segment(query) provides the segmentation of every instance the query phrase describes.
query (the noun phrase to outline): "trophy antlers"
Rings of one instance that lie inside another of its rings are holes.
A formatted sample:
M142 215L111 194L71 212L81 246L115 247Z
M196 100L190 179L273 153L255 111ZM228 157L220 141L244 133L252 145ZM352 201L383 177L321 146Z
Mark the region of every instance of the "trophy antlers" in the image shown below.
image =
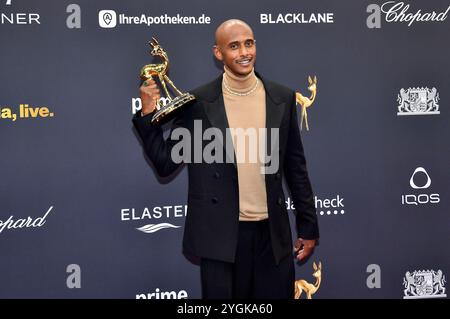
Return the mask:
M156 38L152 37L152 40L147 43L152 47L150 54L154 56L160 56L163 60L168 62L168 56L164 49L163 49L159 43Z
M175 91L179 95L184 94L180 91L179 91L167 75L169 64L169 59L167 54L161 46L155 37L152 37L152 40L148 42L153 48L150 54L154 56L158 56L162 58L162 63L158 64L149 64L143 67L141 71L141 79L145 80L153 76L157 76L161 84L166 95L169 100L173 100L167 88L166 81Z
M152 37L152 40L148 42L154 49L156 46L160 46L159 43L156 38Z

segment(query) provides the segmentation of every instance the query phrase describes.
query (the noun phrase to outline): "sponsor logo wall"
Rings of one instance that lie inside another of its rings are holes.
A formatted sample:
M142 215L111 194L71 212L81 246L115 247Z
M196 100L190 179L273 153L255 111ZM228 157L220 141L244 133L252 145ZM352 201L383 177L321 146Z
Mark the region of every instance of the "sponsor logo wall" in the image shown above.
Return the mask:
M449 97L450 69L448 36L450 1L356 1L278 2L263 0L255 4L231 0L223 7L213 2L173 0L159 3L137 0L129 4L119 0L63 3L20 0L0 1L0 34L2 53L0 60L0 141L2 148L0 190L0 248L4 262L0 263L0 298L74 298L184 299L201 297L199 261L182 254L182 240L187 210L187 168L161 179L143 153L130 119L142 108L138 90L140 68L145 64L162 62L150 56L148 43L154 35L170 54L170 80L189 91L215 78L223 71L210 53L215 29L223 20L233 17L247 21L254 29L258 52L257 72L296 91L297 112L321 233L320 244L306 264L296 264L296 299L344 298L447 298L446 277L450 272L450 255L445 248L449 239L450 153ZM293 220L296 206L287 188L285 192L286 211ZM169 133L169 125L163 127L166 138ZM32 268L33 276L22 276ZM162 96L160 105L170 102Z

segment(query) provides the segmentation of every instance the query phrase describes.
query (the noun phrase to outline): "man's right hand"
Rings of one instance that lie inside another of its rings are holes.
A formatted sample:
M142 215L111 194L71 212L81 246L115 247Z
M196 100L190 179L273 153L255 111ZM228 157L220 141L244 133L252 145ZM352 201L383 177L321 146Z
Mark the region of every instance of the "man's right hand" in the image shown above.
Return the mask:
M156 107L157 102L160 98L160 92L158 87L154 80L150 79L146 79L148 80L144 81L140 88L140 96L142 105L142 109L141 110L142 116L146 115L154 111Z

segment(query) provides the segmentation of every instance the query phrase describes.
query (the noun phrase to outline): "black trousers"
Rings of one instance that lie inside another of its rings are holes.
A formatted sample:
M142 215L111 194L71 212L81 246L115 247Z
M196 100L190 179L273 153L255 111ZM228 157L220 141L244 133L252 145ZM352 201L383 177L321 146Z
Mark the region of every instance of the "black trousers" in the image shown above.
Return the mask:
M271 244L268 219L255 222L239 222L239 236L235 260L234 264L221 261L202 258L200 266L203 299L278 299L283 298L290 299L294 299L294 286L295 274L293 257L290 255L280 261L279 265L276 265Z

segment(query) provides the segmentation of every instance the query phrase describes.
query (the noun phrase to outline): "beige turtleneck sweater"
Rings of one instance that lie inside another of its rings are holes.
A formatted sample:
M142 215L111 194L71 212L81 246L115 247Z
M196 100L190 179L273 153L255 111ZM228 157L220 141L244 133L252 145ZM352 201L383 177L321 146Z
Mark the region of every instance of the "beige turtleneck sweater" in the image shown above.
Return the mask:
M223 76L226 83L222 82L222 88L224 101L229 127L234 129L233 142L237 164L239 192L239 207L240 211L239 216L239 221L254 221L268 219L268 214L265 181L265 175L260 173L262 166L259 153L264 154L264 150L259 151L259 129L266 126L265 122L266 118L265 109L265 92L263 84L259 79L256 89L247 95L241 96L230 93L226 86L234 92L244 93L252 90L255 86L257 78L253 70L249 75L243 77L239 77L233 74L229 69L225 67ZM256 143L252 143L257 148L249 148L250 141L249 134L252 130L256 135ZM240 135L246 137L238 139L239 132L236 128L242 129Z

